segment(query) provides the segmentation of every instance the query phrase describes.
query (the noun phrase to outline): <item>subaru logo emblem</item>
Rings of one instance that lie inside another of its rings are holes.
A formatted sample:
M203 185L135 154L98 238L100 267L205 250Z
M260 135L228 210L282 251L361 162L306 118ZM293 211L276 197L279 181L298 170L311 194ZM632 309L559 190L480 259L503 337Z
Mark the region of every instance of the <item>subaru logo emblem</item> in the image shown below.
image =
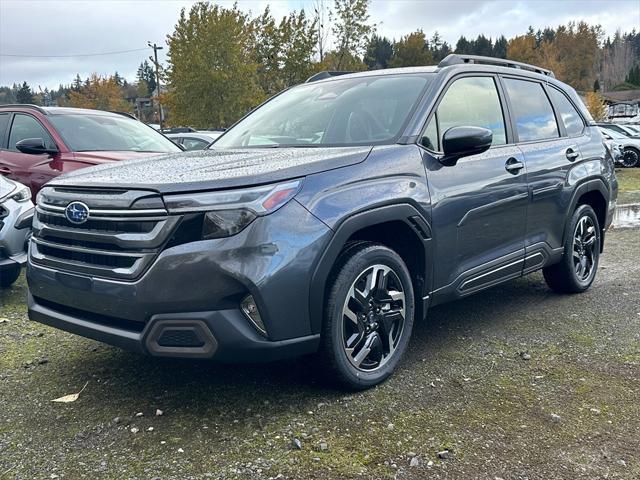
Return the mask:
M68 220L72 223L77 224L81 224L87 221L89 215L89 211L88 207L84 203L75 201L69 204L68 205L65 210L65 215Z

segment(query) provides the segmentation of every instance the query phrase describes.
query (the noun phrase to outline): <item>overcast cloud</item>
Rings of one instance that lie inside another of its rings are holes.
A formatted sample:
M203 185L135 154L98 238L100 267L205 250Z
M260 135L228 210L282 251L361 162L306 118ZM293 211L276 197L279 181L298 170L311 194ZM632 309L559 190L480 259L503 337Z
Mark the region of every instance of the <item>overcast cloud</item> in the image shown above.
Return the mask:
M32 58L5 56L20 55L62 56L141 49L150 41L164 45L166 35L172 32L181 8L189 8L193 1L172 0L154 1L131 0L55 1L17 0L0 0L0 86L25 81L33 86L56 88L61 83L69 84L78 72L83 78L93 73L110 74L117 71L129 80L134 80L137 67L152 51L139 51L113 55L57 58ZM429 37L436 29L448 43L455 43L459 36L474 37L481 33L494 38L502 34L508 37L522 33L531 25L535 28L554 27L572 20L585 20L592 24L598 23L611 35L618 29L629 31L640 26L640 0L475 0L374 0L371 9L372 21L378 23L378 33L394 39L422 27ZM313 0L238 0L239 9L261 13L268 3L276 18L303 7L312 12ZM230 7L233 1L215 2Z

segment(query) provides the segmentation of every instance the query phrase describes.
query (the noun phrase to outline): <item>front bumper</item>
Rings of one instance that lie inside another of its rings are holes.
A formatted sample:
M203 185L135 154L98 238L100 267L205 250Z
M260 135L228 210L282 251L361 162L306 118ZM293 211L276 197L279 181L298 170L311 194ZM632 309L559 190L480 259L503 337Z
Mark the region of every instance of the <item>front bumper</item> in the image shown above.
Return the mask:
M138 353L155 356L186 358L213 358L222 362L247 362L270 361L311 353L317 350L320 338L318 334L278 341L267 340L256 332L246 321L237 309L216 311L153 315L141 331L133 331L119 326L115 326L108 321L99 321L82 313L67 309L62 310L40 303L29 294L28 303L30 319L62 330ZM195 341L189 346L166 345L161 340L163 336L176 331L187 333Z
M309 294L312 266L323 250L330 237L330 230L299 204L293 201L273 214L259 218L237 235L221 239L193 242L165 249L139 280L129 282L70 273L28 261L27 277L30 289L29 315L32 320L132 351L157 356L208 358L224 361L246 361L271 360L313 352L319 345L319 335L311 330L309 315ZM240 303L247 294L253 295L267 330L268 337L262 336L243 315L239 308Z

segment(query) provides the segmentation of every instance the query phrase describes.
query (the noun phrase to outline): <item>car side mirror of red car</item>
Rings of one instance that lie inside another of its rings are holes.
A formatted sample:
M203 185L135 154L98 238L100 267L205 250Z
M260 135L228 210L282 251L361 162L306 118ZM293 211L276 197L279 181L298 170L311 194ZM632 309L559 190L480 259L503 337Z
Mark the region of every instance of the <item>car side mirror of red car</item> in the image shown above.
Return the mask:
M16 142L16 148L21 152L27 154L50 154L50 155L59 153L59 150L57 148L47 147L43 138L27 138Z

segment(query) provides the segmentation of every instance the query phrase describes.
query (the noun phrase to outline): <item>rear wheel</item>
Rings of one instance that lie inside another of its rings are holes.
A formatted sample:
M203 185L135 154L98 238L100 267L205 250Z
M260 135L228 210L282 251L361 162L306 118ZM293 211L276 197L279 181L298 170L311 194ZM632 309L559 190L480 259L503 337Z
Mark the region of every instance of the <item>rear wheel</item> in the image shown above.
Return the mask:
M9 288L18 278L20 274L20 270L21 270L19 265L15 265L8 268L0 273L0 288Z
M352 389L364 389L384 381L394 370L407 347L413 324L414 310L414 296L410 275L406 266L398 254L383 245L366 242L351 246L342 253L332 276L325 307L325 316L322 335L321 355L325 372L333 381Z
M623 156L621 160L622 165L627 168L631 168L640 165L640 152L632 147L626 147L623 152Z
M550 288L561 293L580 293L588 289L595 279L599 261L601 237L601 233L597 217L592 207L588 205L582 205L577 208L567 226L565 233L565 241L563 258L559 263L543 269L543 275Z

